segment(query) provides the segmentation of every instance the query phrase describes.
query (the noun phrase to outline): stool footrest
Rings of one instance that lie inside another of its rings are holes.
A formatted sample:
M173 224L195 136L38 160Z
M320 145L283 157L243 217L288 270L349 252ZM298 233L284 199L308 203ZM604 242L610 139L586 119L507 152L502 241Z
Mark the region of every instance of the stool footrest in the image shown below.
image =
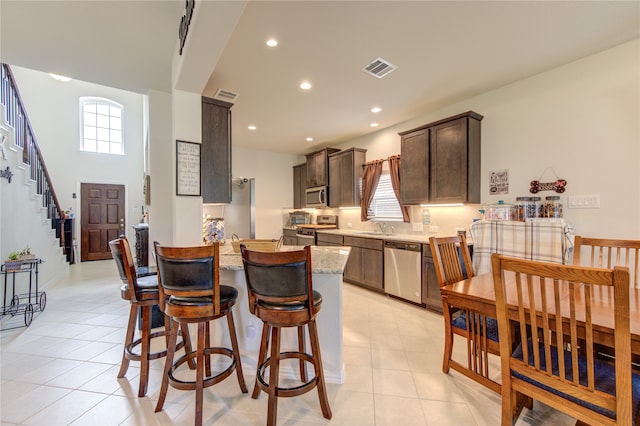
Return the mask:
M207 357L214 354L224 355L231 359L231 363L227 368L215 375L203 378L203 389L220 382L231 375L236 369L236 361L232 350L224 347L213 347L204 349L204 356ZM194 381L181 380L176 378L173 373L183 364L192 359L195 359L197 355L197 351L193 351L184 355L174 362L168 372L169 384L174 388L181 390L196 390L196 382Z
M135 352L135 347L142 345L142 338L138 338L131 343L125 346L125 357L130 360L139 361L141 360L141 355ZM166 348L160 351L149 353L148 358L149 360L158 359L166 356L167 352ZM164 331L160 331L149 334L151 339L168 336L168 334ZM176 350L183 348L185 344L184 341L180 341L176 346Z
M292 397L301 395L310 391L316 387L318 383L318 378L315 374L314 377L303 383L296 386L288 387L277 387L275 393L276 397ZM306 353L293 351L291 352L284 352L280 353L280 360L287 359L299 359L314 365L314 373L315 371L315 366L312 356ZM260 389L268 393L269 385L264 379L264 374L266 369L270 363L271 357L268 357L259 367L257 373L257 382Z

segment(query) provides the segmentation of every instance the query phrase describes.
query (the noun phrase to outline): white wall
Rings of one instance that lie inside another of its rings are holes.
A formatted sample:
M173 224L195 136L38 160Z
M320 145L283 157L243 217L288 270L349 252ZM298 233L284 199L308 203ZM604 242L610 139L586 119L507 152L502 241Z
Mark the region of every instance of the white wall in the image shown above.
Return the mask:
M232 157L233 176L241 176L255 179L256 229L256 238L279 238L282 232L283 220L283 208L292 208L293 202L293 173L292 166L301 163L301 158L295 155L250 149L234 145Z
M18 67L12 67L20 92L62 208L75 212L75 237L80 242L80 183L97 183L120 184L125 186L126 196L125 204L126 208L127 237L136 238L131 225L139 223L142 215L141 209L144 202L142 164L143 166L143 95L85 82L74 80L64 83L52 79L48 74ZM123 105L124 109L123 129L124 133L125 155L115 155L80 152L79 127L79 98L83 96L94 96L107 98ZM73 193L77 193L77 198L72 198Z
M175 140L179 140L197 143L201 143L202 132L201 127L201 95L177 90L173 90L172 116L174 125L173 129L172 154L173 161L171 166L173 181L173 185L170 189L174 195L173 227L174 227L173 243L180 246L199 245L202 239L202 197L186 196L176 196L175 181Z
M338 146L344 148L355 146L368 149L367 160L383 158L400 153L400 139L397 133L440 119L470 110L485 115L482 124L482 204L495 203L499 198L512 203L517 196L529 196L530 181L538 179L547 167L551 167L559 177L568 181L566 192L562 194L565 218L573 225L577 234L601 237L640 239L640 40L635 40L592 56L433 112ZM490 171L509 169L510 194L497 196L488 193L488 179ZM431 208L431 222L452 233L462 218L449 208ZM567 196L600 194L601 209L569 209ZM548 171L540 181L546 182L554 179ZM476 209L470 208L465 215L469 222ZM354 220L354 213L340 213L348 220ZM558 194L546 191L538 194L543 197Z
M149 215L149 235L150 253L152 253L152 243L156 240L164 244L170 244L173 240L173 227L175 192L174 175L175 151L172 132L172 97L169 93L154 91L150 91L148 95L149 151L150 203L148 207ZM153 262L150 257L149 262Z

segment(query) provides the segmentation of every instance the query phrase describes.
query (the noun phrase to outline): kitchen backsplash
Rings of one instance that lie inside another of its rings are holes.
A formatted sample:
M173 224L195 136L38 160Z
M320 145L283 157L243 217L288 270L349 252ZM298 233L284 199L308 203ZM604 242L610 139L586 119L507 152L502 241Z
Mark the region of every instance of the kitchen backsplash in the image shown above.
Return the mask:
M458 229L463 228L468 231L468 227L477 216L481 205L466 205L457 207L429 207L429 224L423 224L423 207L417 206L411 206L409 211L411 222L407 223L392 221L384 221L388 228L393 226L393 232L403 234L421 234L429 236L436 235L442 236L449 235L455 235ZM359 208L344 208L342 209L308 209L312 214L313 220L319 214L334 214L339 216L339 228L367 231L379 230L376 221L361 222ZM283 214L285 224L290 210L285 210ZM420 226L422 223L422 230L417 230ZM419 224L415 229L414 224Z

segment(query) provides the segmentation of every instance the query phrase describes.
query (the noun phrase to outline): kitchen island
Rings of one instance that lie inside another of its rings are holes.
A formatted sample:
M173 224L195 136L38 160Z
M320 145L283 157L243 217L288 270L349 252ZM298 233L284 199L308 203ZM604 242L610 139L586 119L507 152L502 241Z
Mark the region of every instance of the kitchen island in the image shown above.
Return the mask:
M321 293L323 298L322 307L317 317L318 330L325 377L327 383L344 383L342 320L342 274L348 258L350 249L346 247L314 247L312 249L312 276L314 289ZM239 293L238 299L233 311L244 373L248 376L255 376L262 329L262 322L249 313L246 285L242 263L241 255L234 252L230 244L220 246L220 283L235 286ZM212 343L230 347L226 321L215 321L212 325ZM296 328L283 329L281 350L295 350L297 346ZM296 377L298 369L293 363L283 362L280 370L283 377ZM294 250L303 248L298 246L283 246L281 250Z

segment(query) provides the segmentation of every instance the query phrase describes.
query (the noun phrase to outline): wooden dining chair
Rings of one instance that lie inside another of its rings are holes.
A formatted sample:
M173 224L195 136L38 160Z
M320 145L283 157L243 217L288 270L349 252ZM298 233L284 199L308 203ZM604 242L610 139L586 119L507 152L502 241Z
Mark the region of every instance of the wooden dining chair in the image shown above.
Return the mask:
M442 298L445 333L443 364L442 371L446 374L452 369L476 381L494 391L500 394L501 390L500 384L491 375L492 371L489 367L489 354L500 356L500 347L498 340L497 321L493 318L489 318L477 312L450 305L445 297ZM429 240L439 287L445 286L475 276L465 236L460 234L452 237L431 237ZM452 358L454 339L454 335L462 336L466 340L467 358L466 364L457 361ZM496 371L494 376L500 374Z
M601 238L592 238L579 236L575 236L573 260L573 265L578 265L609 269L615 266L624 266L629 268L630 276L630 283L634 288L638 288L638 268L640 260L640 240L607 239Z
M629 299L629 272L627 267L604 269L517 259L495 254L491 256L501 350L502 390L501 425L513 425L520 414L526 399L532 398L590 425L637 425L640 394L640 376L632 373L631 366L630 314ZM614 362L598 360L593 351L594 340L598 330L591 324L600 314L613 318L616 355ZM606 291L615 301L616 310L599 311L596 297ZM513 342L512 326L519 330L520 342ZM587 347L577 350L578 342L583 339Z
M605 268L610 269L616 266L624 266L629 268L630 278L630 285L635 288L638 288L638 268L640 256L640 240L607 239L601 238L592 238L579 236L575 236L573 260L573 265L589 266L599 268ZM615 356L613 348L601 345L596 345L596 352L603 357L611 357ZM637 369L640 369L640 357L636 356L632 356L632 361Z

